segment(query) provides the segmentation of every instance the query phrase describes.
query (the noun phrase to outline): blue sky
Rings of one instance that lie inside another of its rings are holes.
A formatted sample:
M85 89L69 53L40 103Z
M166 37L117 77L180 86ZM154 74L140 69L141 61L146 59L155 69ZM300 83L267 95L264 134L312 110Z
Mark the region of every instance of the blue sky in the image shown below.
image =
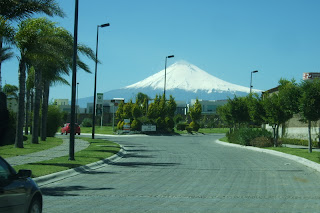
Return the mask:
M152 1L148 0L79 0L79 22L78 41L89 46L95 51L97 25L110 23L110 27L100 28L99 35L99 60L103 63L98 66L97 92L105 92L132 84L144 79L163 69L166 56L174 53L175 57L168 60L168 66L177 61L184 60L223 80L236 84L249 87L250 81L250 71L259 70L253 77L253 86L257 89L266 90L276 86L280 78L302 80L302 72L319 72L320 64L320 1L316 0L171 0ZM64 19L56 17L50 19L73 33L74 11L74 0L56 0L67 15ZM79 84L79 98L93 96L94 75L78 70L77 80ZM18 85L18 66L17 59L15 58L3 64L2 75L3 83ZM61 98L71 99L71 87L58 85L51 88L50 99ZM93 72L94 72L94 62L86 61ZM71 82L71 77L66 76L67 81Z

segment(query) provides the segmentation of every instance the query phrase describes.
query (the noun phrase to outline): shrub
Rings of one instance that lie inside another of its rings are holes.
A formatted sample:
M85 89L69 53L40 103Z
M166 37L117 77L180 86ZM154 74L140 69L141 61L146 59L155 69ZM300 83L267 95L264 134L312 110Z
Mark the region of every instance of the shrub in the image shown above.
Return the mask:
M189 126L191 127L193 131L198 132L198 131L200 127L200 125L196 122L192 121Z
M182 131L187 129L185 128L189 125L186 123L178 123L176 128L178 129L176 130Z
M272 139L272 133L264 129L245 128L241 128L233 131L232 132L227 134L228 139L231 143L235 143L247 146L251 145L250 142L254 139L258 137L264 137Z
M46 136L49 137L54 137L60 126L62 121L62 113L59 108L55 105L49 105L48 108L47 125L47 129Z
M192 134L192 132L193 128L189 126L186 127L187 132Z
M296 139L286 138L282 138L278 140L283 144L288 144L297 145L308 146L308 140ZM314 147L318 147L318 142L316 141L312 141L312 146Z
M92 127L92 119L88 118L84 118L81 124L83 127Z
M260 137L258 137L253 139L252 141L251 139L250 145L257 147L263 148L264 147L272 147L274 143L273 143L272 139L264 136Z
M119 121L117 125L117 129L120 130L122 130L123 129L124 121Z
M138 119L134 119L131 124L131 130L134 131L141 131L141 123Z

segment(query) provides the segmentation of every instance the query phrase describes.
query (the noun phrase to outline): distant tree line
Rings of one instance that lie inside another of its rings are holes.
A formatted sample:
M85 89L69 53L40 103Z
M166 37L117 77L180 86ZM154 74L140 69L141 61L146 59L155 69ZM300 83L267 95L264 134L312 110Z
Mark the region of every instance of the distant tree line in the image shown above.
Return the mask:
M261 97L256 94L250 94L245 97L236 97L233 99L229 99L226 105L219 107L217 111L220 117L226 124L228 126L233 129L238 129L244 127L254 127L259 126L262 124L267 124L272 125L275 129L275 133L274 146L278 146L279 130L279 126L283 124L293 117L294 114L299 114L301 117L301 121L308 123L308 128L309 152L312 152L311 125L311 121L318 121L320 118L320 79L315 79L311 81L303 81L299 84L294 80L281 79L279 82L278 91L271 93L266 92Z

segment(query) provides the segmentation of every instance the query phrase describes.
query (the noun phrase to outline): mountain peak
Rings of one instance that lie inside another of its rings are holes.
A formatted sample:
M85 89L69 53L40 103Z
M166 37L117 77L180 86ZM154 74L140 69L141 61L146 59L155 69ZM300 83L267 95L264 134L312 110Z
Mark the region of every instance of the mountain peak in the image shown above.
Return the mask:
M237 85L227 82L215 77L204 71L198 67L183 60L178 61L166 68L166 72L167 80L166 85L166 89L169 90L180 89L192 92L196 92L200 90L207 93L228 91L229 92L242 92L249 93L250 88L246 87ZM161 71L143 80L131 85L124 88L129 89L150 88L155 90L164 88L164 80L165 70L161 70ZM260 90L254 90L258 92Z

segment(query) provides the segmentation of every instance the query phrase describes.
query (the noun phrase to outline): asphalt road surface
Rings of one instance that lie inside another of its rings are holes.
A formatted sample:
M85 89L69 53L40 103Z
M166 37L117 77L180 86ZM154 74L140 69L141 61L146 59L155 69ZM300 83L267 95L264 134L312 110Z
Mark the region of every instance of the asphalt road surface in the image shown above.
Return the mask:
M238 213L247 212L320 212L320 174L296 162L283 158L263 153L220 145L213 142L223 135L184 135L186 136L111 137L107 138L124 146L128 153L113 165L108 165L92 172L81 174L41 187L44 194L44 212L146 212L234 212Z

